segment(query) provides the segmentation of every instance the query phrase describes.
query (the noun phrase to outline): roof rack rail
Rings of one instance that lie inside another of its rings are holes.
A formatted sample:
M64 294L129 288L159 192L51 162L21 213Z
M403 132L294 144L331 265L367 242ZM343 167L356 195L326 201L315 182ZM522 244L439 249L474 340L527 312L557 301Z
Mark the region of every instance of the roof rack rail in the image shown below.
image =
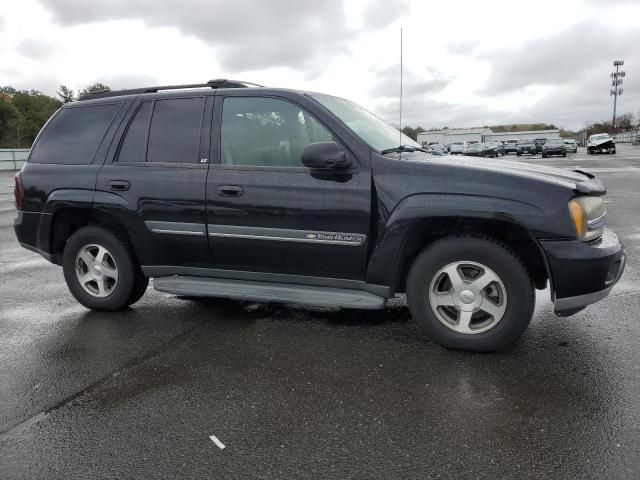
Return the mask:
M85 100L111 97L127 95L132 95L148 93L155 93L159 91L198 88L210 88L214 89L223 88L246 88L251 86L262 87L262 85L244 81L223 79L213 79L205 83L197 84L170 85L118 90L117 91L103 90L85 94L79 97L78 100Z

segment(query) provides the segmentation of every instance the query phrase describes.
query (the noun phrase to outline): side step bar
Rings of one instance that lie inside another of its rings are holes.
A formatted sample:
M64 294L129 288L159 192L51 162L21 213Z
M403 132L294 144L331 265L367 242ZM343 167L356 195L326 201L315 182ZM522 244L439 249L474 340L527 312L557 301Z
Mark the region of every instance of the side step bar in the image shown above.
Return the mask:
M177 295L215 297L221 297L247 301L289 303L325 307L338 307L364 309L383 309L386 303L385 298L366 291L349 289L279 283L223 279L186 276L168 276L153 278L153 285L156 290Z

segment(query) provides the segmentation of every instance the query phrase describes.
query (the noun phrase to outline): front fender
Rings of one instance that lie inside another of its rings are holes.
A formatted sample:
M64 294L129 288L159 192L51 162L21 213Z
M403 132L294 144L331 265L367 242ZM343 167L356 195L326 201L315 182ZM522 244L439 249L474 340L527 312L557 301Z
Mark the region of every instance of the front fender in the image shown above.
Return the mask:
M395 283L402 260L406 242L413 230L418 228L429 233L429 235L444 236L453 222L460 219L491 220L512 223L529 231L532 238L550 236L546 226L549 215L537 206L515 200L476 195L432 193L434 194L417 194L406 197L395 207L384 223L378 225L378 240L373 249L367 269L367 282L395 287Z

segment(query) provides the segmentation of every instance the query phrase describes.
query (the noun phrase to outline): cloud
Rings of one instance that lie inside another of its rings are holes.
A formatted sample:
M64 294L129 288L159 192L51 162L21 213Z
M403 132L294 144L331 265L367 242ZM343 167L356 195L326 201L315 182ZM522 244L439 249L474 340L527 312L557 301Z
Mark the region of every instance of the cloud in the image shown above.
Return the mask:
M19 43L16 48L17 52L22 55L33 60L40 60L47 57L54 49L51 41L47 39L35 38L27 38Z
M427 95L441 91L451 82L451 78L445 76L442 72L435 70L429 70L425 75L408 69L403 72L403 93L408 97L422 96ZM399 99L400 79L400 67L395 65L372 71L371 76L376 79L372 87L369 91L369 95L373 98L385 97Z
M73 25L110 20L129 19L142 19L147 26L174 27L186 35L192 35L204 41L219 53L219 61L224 68L231 71L254 70L262 68L287 67L295 68L315 66L317 71L325 59L348 51L349 41L358 35L359 31L349 27L342 0L324 0L320 3L295 0L273 0L265 1L237 0L232 2L221 0L167 0L160 4L154 0L116 0L102 2L98 9L95 3L82 0L41 0L42 4L53 13L55 20L63 25ZM389 8L386 12L381 12L379 4L371 1L364 10L362 30L382 28L396 19L405 0L392 0L384 4Z
M491 95L501 94L535 85L564 86L572 85L577 86L592 75L607 75L613 59L622 57L640 64L640 50L636 47L640 42L640 29L618 30L607 28L594 22L579 24L555 35L533 40L516 49L508 49L496 51L490 54L483 54L483 58L491 63L491 74L482 92Z

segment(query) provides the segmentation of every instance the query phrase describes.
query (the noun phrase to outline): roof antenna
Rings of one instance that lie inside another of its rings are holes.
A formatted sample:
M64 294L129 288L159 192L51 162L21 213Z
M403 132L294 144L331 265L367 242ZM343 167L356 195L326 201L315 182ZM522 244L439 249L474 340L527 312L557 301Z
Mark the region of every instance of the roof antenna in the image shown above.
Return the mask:
M403 89L403 29L401 26L400 31L400 87L399 110L399 145L402 145L402 111Z

